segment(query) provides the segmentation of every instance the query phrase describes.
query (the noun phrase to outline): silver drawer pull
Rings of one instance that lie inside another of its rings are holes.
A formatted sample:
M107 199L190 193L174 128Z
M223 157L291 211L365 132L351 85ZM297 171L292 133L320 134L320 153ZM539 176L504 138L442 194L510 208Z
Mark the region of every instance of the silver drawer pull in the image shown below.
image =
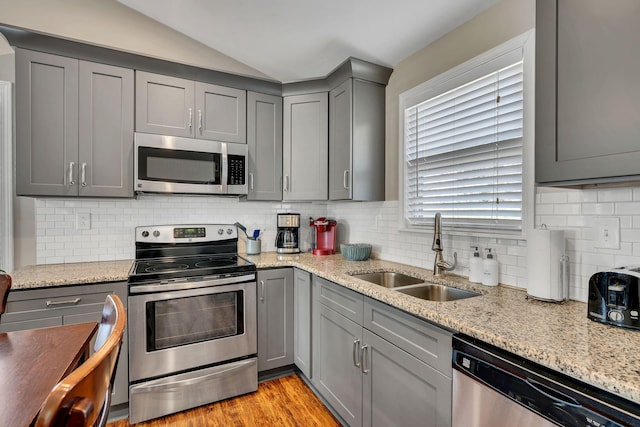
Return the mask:
M63 305L74 305L78 304L81 300L81 299L82 298L78 297L72 300L60 301L47 301L46 304L47 307L53 307Z

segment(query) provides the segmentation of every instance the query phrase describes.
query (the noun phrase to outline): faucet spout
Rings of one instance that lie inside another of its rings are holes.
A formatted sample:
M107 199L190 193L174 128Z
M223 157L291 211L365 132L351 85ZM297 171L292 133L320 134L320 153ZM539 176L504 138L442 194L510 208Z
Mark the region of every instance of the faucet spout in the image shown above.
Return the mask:
M432 246L432 250L436 252L433 271L435 276L444 276L445 272L455 269L457 262L457 252L453 253L454 260L453 264L444 260L442 253L443 249L441 231L441 213L437 212L435 215L434 224L434 237Z

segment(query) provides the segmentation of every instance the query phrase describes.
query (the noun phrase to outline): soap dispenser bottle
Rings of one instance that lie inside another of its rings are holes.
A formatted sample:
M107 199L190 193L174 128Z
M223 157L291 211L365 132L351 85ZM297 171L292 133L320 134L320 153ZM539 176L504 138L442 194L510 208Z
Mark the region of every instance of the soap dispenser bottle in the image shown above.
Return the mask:
M499 268L497 260L493 256L491 248L484 248L488 252L486 258L483 262L483 268L482 285L495 286L498 284L499 274Z
M483 265L483 261L480 256L479 251L477 246L471 246L473 253L469 261L469 281L475 283L481 283L483 279L483 271L484 273Z

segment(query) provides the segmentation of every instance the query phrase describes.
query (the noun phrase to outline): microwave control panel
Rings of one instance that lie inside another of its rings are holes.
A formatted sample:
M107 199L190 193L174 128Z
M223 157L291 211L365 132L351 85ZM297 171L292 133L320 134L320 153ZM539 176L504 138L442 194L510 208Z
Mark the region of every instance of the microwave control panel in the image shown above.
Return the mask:
M245 156L235 155L228 155L228 174L227 185L245 185L245 170L246 166L245 161Z

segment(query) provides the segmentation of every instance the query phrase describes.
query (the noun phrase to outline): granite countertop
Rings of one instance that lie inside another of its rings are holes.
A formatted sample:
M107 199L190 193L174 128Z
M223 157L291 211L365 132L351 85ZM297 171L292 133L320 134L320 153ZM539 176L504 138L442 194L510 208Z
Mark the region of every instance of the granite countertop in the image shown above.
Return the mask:
M110 261L41 265L29 266L17 269L11 272L12 280L12 290L21 289L31 289L72 285L98 283L122 281L127 281L133 260L122 260L120 261Z
M492 287L469 283L466 278L450 275L435 281L430 270L382 260L346 261L341 255L315 256L310 254L280 255L273 252L245 256L260 268L283 267L297 267L454 331L460 332L519 355L640 404L640 350L640 332L600 324L587 319L587 304L579 302L549 303L527 299L525 291L504 286ZM12 272L13 289L25 289L127 280L132 260L67 264L41 265L22 268ZM481 293L479 297L446 302L425 301L352 277L350 273L382 271L398 272L448 285Z

